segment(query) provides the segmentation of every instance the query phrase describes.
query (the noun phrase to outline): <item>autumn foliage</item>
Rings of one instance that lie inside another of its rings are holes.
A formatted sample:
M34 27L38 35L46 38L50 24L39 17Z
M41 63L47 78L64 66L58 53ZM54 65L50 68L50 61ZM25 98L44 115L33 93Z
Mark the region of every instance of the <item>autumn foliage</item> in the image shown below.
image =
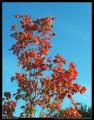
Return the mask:
M38 105L41 106L43 110L45 109L49 110L47 114L43 112L41 113L40 117L51 117L53 113L57 110L57 111L63 109L61 103L63 103L65 97L66 97L70 100L73 105L74 106L64 111L64 117L67 118L79 118L82 116L81 115L78 111L78 107L80 104L75 101L72 96L76 93L78 93L83 94L86 90L86 88L77 83L74 83L78 75L75 64L72 62L70 62L69 67L69 69L67 70L63 68L64 64L66 64L66 60L59 54L57 54L54 58L50 57L47 58L47 55L50 51L51 46L50 41L55 35L56 34L52 32L53 27L52 23L56 19L50 16L49 16L45 18L38 19L33 21L31 17L28 15L21 16L16 14L15 18L19 21L19 25L17 28L16 24L12 25L11 29L13 33L12 32L11 37L15 39L15 43L11 48L11 49L18 59L18 63L17 66L22 68L22 72L21 73L17 72L15 74L11 79L12 83L15 79L17 81L19 88L18 88L16 93L12 94L14 95L16 101L20 99L21 99L25 100L26 104L21 108L25 111L20 115L23 117L32 118L30 117L35 117L34 114L36 112L36 108L34 108ZM4 108L3 112L7 111L6 113L8 117L8 111L10 111L12 117L14 110L16 107L16 102L5 102L7 101L6 99L3 103ZM46 71L52 74L49 75L44 75L45 71ZM8 95L4 94L6 95L4 96L9 96L9 92ZM13 107L13 109L10 108Z

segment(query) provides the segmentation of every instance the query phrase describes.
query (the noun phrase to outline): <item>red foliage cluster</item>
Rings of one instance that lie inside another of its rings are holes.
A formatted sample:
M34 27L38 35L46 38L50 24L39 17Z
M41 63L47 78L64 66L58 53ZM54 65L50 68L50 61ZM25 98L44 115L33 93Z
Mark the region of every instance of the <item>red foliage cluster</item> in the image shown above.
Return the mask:
M71 108L68 109L63 111L64 112L64 116L63 114L64 118L71 119L77 119L81 118L81 114L75 109Z
M16 107L16 103L18 102L13 102L15 101L11 102L5 102L4 104L7 109L10 108L11 108L15 109Z
M4 92L5 99L4 97L3 99L3 103L2 108L3 116L7 116L8 120L9 119L13 117L13 113L15 112L16 105L18 103L15 101L10 100L11 96L10 92Z

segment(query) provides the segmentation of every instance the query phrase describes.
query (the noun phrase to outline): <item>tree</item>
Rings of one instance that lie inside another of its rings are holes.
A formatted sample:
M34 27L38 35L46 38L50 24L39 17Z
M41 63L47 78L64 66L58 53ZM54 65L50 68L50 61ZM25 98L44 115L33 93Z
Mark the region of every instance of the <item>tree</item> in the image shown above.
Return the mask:
M78 110L79 112L82 116L82 118L88 118L92 117L91 113L92 113L91 107L87 107L87 105L82 105L82 103Z
M14 111L15 113L16 103L18 102L10 100L11 96L10 92L5 92L4 94L5 98L3 98L2 112L3 113L2 116L4 119L11 119L13 116Z
M92 111L91 113L91 107L87 107L87 105L82 105L82 104L78 107L78 111L82 116L82 118L91 118L92 114L91 116ZM58 113L54 114L53 117L60 118L64 118L64 110L59 110ZM66 110L68 110L67 108Z
M72 82L77 79L75 78L78 76L78 72L76 70L75 64L72 62L70 63L69 68L70 69L66 70L62 67L65 63L66 65L66 60L59 54L57 54L54 58L48 57L47 59L47 55L50 51L51 46L50 41L55 35L56 34L52 32L53 27L52 22L56 19L48 15L48 17L35 20L33 20L28 14L22 16L18 15L14 16L19 20L21 28L17 28L15 23L12 27L13 34L11 34L11 37L15 39L16 43L12 46L10 50L13 50L13 54L17 55L18 60L18 64L17 65L22 68L22 73L16 72L15 77L14 75L11 79L12 83L15 79L17 81L19 88L18 88L16 93L13 94L16 100L22 99L25 100L26 104L25 105L21 107L24 111L21 115L23 117L29 118L34 117L34 114L36 110L35 107L38 105L42 107L41 117L48 117L52 116L55 112L62 109L61 103L62 103L65 97L68 97L71 101L74 106L64 111L64 116L67 117L71 117L75 118L80 118L81 116L78 111L78 107L80 103L76 103L73 98L72 95L73 95L78 92L80 92L80 94L83 94L86 90L87 89L79 84L75 83ZM44 76L45 71L47 71L52 74L48 76ZM44 113L44 109L48 110L48 114ZM70 115L68 114L71 113Z

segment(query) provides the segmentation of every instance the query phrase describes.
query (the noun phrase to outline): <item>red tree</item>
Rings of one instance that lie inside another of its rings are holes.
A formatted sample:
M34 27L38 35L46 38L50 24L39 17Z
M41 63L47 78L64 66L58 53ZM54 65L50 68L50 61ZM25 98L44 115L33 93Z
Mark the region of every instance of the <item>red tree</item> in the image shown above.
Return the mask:
M80 94L83 94L86 90L87 89L79 84L75 83L72 82L77 79L76 78L78 75L78 71L77 73L76 68L73 62L70 63L68 71L63 68L64 63L65 64L66 64L66 60L59 54L58 54L53 58L49 57L48 59L46 56L50 51L51 46L50 41L55 35L52 31L53 27L52 22L56 19L50 16L46 17L47 18L38 19L34 21L33 22L32 18L28 15L21 16L19 15L14 16L21 21L19 21L20 23L21 29L17 28L15 23L12 27L13 34L11 35L16 41L16 43L12 46L11 50L13 50L13 53L17 56L18 60L18 64L17 65L22 67L22 73L17 73L11 78L12 82L13 80L17 80L19 88L18 88L16 94L15 92L14 96L16 100L21 99L25 100L26 104L22 107L24 111L21 115L28 118L34 117L35 109L36 106L39 105L41 106L43 110L46 109L49 111L46 115L42 111L40 117L51 117L54 113L57 109L57 111L61 109L62 109L61 103L62 103L65 97L68 97L71 101L74 106L74 107L68 109L64 111L64 117L73 118L80 118L81 116L77 110L78 110L78 106L80 103L75 102L72 96L73 95L78 92L80 92ZM52 73L48 76L44 76L45 71L51 72ZM22 31L18 31L18 29L20 30Z

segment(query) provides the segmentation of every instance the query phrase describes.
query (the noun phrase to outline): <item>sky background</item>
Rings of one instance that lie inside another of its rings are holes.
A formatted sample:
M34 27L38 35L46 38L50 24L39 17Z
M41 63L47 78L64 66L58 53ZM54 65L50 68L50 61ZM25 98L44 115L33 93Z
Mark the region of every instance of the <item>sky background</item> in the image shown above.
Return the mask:
M88 88L87 89L86 93L82 95L78 94L74 95L75 100L82 103L88 105L86 106L91 106L92 102L91 101L91 88L92 80L91 69L92 64L91 62L92 58L91 57L91 49L92 44L91 40L92 32L91 34L92 20L92 8L91 10L92 5L91 3L85 2L78 3L70 2L65 3L61 2L55 3L56 2L48 3L50 2L45 3L39 2L33 3L35 2L21 2L18 3L16 2L11 3L3 2L3 12L2 10L3 15L2 19L3 25L2 34L3 32L3 55L3 80L2 84L3 88L2 92L7 91L11 91L11 93L14 93L18 86L15 80L12 84L10 78L15 75L15 72L20 72L20 68L17 67L17 60L16 56L12 54L12 51L7 50L11 48L11 47L15 42L15 40L10 37L11 31L11 25L15 24L16 22L18 25L17 19L14 18L15 14L23 15L25 14L29 14L32 18L33 19L41 18L49 16L55 17L56 19L53 23L54 26L53 31L56 35L51 41L52 48L51 49L49 55L50 56L54 57L57 53L61 54L67 61L67 65L64 65L66 69L71 61L75 63L78 73L79 73L76 81L82 85L86 86ZM21 105L25 103L23 102L25 101L19 100L17 104L17 108L15 112L15 116L19 116L22 110L20 108ZM70 101L65 99L65 101L63 105L62 104L63 108L70 106ZM36 114L36 117L38 117L39 112L41 108L38 107L38 110Z

